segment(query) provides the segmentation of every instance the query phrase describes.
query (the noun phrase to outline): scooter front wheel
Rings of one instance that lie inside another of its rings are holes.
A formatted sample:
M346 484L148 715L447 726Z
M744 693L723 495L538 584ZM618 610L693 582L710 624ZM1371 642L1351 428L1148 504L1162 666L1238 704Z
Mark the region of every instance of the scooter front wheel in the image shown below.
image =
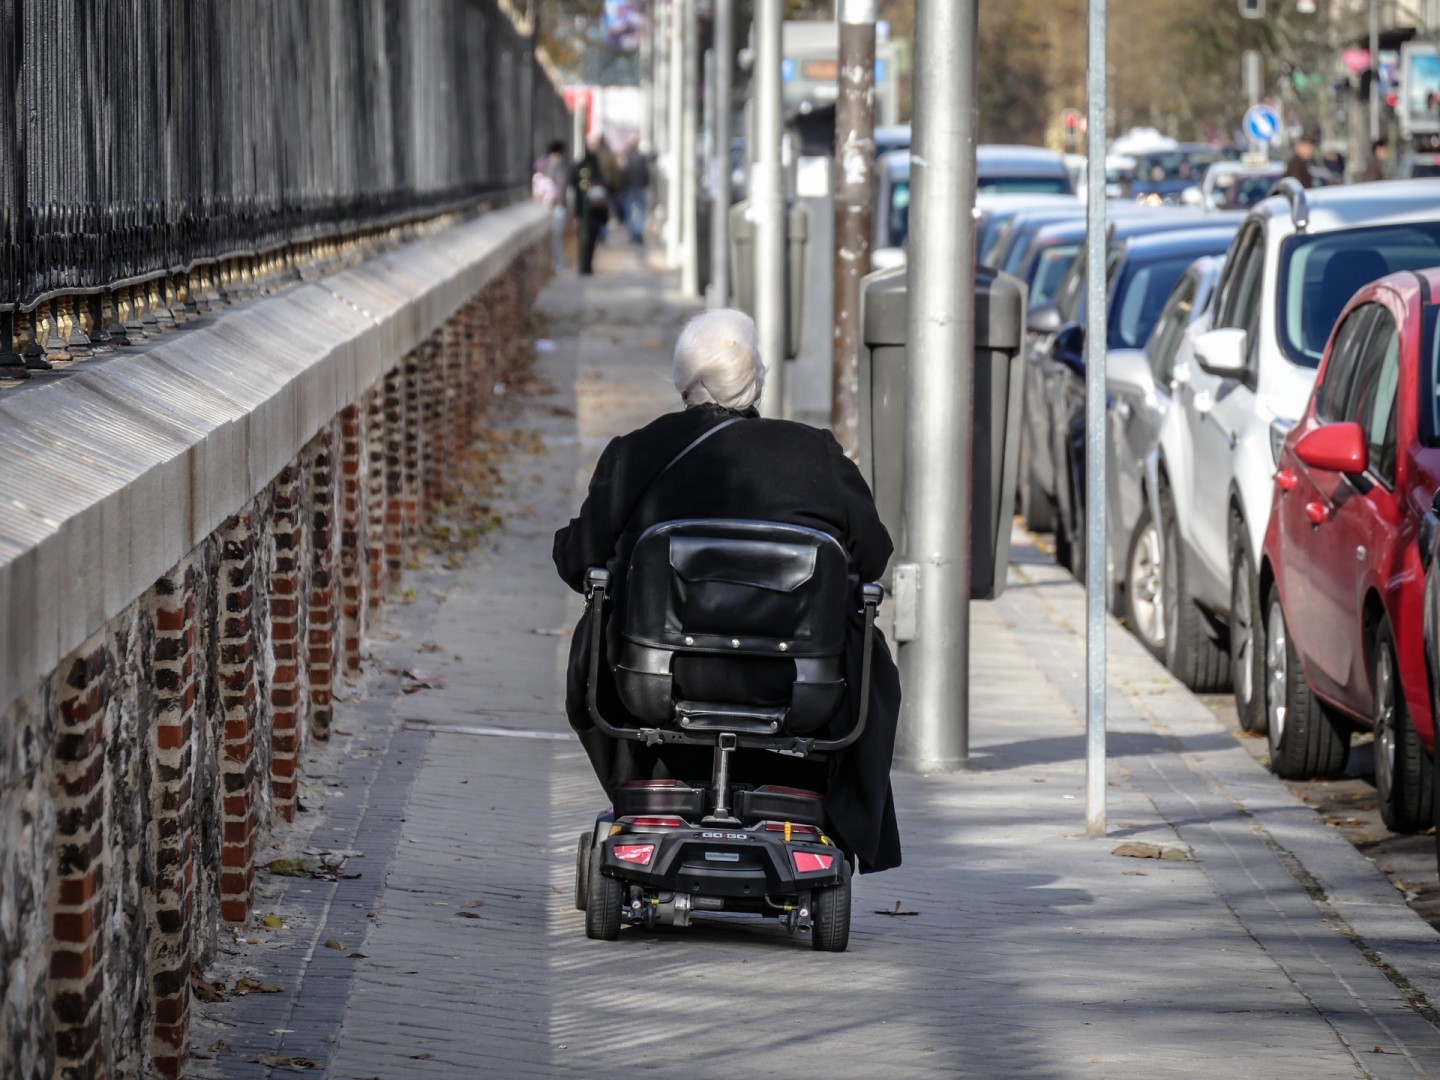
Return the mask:
M842 861L841 881L834 885L817 888L812 891L811 918L812 922L811 932L813 948L818 951L843 952L848 946L851 912L851 872L848 862Z
M624 884L618 880L604 875L600 869L600 847L594 846L591 850L588 878L586 913L586 933L588 938L611 941L618 939L621 925L621 911L626 891Z

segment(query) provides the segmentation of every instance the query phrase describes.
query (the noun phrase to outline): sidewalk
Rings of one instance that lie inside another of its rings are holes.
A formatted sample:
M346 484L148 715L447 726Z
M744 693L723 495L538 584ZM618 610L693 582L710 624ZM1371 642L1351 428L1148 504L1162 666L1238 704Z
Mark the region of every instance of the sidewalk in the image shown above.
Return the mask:
M362 852L360 880L267 879L264 903L287 923L225 957L224 971L282 983L285 991L205 1005L192 1044L226 1046L195 1065L195 1076L283 1076L314 1062L329 1077L632 1077L640 1070L698 1078L823 1075L832 1080L949 1077L1440 1077L1440 1032L1414 1005L1440 998L1440 940L1369 863L1256 764L1220 723L1117 628L1111 627L1111 837L1083 839L1082 592L1034 548L1019 547L1006 596L973 608L972 771L954 776L895 777L905 866L857 881L850 952L819 955L770 926L713 916L682 932L623 931L618 943L588 942L572 899L574 843L605 801L561 714L562 667L580 602L556 580L549 559L551 533L573 513L603 442L677 404L666 377L672 340L689 311L629 249L610 246L593 281L560 278L542 301L556 348L537 357L540 394L512 395L512 424L526 436L503 468L502 529L454 570L438 562L412 574L415 603L388 608L375 666L411 676L372 676L362 700L337 704L338 727L350 733L312 763L315 838ZM1111 857L1121 841L1156 841L1189 856L1179 861ZM293 1065L250 1064L256 1054Z

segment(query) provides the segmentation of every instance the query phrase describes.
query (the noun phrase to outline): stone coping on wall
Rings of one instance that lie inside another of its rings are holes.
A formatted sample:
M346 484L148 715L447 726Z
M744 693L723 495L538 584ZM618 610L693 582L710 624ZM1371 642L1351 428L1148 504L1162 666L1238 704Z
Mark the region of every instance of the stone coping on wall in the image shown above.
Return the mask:
M140 595L274 478L317 432L550 229L549 211L527 202L488 213L347 270L234 308L101 363L77 365L61 378L0 398L0 714L53 670L60 661Z

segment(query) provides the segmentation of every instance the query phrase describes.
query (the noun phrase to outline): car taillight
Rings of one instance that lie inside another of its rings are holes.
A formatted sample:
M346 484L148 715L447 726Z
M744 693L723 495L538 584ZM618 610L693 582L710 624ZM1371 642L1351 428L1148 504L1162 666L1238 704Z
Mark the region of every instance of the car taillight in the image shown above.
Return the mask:
M784 822L772 822L765 822L764 829L770 832L782 832L787 834L787 840L792 836L811 838L819 838L820 830L814 826Z
M649 844L617 845L613 849L614 856L619 860L638 865L648 865L652 859L656 845Z
M620 819L623 823L634 826L645 827L680 828L685 827L686 823L681 818L670 816L633 816Z
M834 856L800 851L791 853L798 873L805 873L829 870L833 864Z

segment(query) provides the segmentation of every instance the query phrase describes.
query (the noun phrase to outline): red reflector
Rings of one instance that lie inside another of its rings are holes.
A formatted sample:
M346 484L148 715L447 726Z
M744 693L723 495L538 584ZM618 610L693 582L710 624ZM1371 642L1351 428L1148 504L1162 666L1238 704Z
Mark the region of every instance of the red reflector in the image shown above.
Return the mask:
M656 780L642 780L625 782L620 785L623 788L672 788L677 786L679 782L674 779L658 779Z
M797 872L804 873L829 870L833 863L835 856L798 851L792 853Z
M644 844L642 845L615 845L613 851L616 858L626 862L641 865L648 865L653 856L655 845Z
M619 819L624 823L634 826L677 828L685 827L686 823L681 818L670 816L638 816L634 817L626 817Z
M791 823L790 828L792 836L816 837L820 836L820 830L813 826ZM764 827L766 831L775 832L785 832L785 822L766 822Z

